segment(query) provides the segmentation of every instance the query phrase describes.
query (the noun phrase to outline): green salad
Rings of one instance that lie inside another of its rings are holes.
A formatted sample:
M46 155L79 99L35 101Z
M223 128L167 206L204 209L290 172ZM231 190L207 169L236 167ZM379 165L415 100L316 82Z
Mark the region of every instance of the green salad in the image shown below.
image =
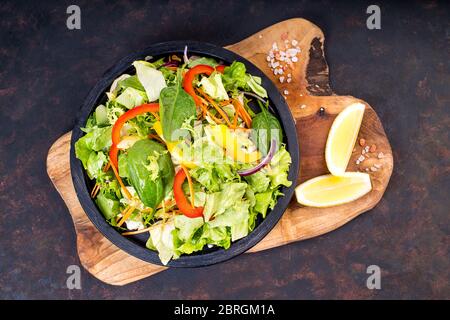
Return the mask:
M281 187L292 185L287 176L292 158L283 143L283 132L278 119L270 112L267 92L261 84L261 79L248 73L244 64L236 61L227 66L209 57L187 57L186 50L184 56L172 55L157 59L152 58L132 63L136 74L124 74L115 79L106 95L106 102L97 106L82 129L85 134L75 144L76 157L80 160L89 178L95 182L90 194L107 221L126 237L142 234L148 235L147 248L158 252L161 262L165 265L172 259L213 246L229 248L232 242L247 236L254 228L258 216L265 218L268 211L273 208L282 194Z

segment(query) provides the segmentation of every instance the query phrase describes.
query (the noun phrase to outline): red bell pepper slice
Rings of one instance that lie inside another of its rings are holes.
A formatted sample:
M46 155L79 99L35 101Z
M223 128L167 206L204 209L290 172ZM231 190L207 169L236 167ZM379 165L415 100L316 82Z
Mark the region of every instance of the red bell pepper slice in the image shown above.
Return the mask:
M150 103L148 104L144 104L136 107L126 112L117 119L113 126L112 131L112 145L110 149L109 155L112 163L118 171L118 150L117 146L120 141L120 133L123 126L127 121L141 114L149 112L155 112L159 111L159 103Z
M203 216L203 207L192 207L188 200L186 198L182 189L182 185L186 178L186 174L183 169L180 169L175 176L174 181L173 189L175 201L180 211L186 216L190 218L194 218Z
M194 89L192 85L192 83L195 77L196 76L200 74L205 74L209 76L215 70L221 73L223 73L225 66L221 66L221 65L214 68L208 65L197 65L189 70L185 75L183 81L182 85L184 90L193 98L197 106L201 105L202 101L201 101L200 97L197 96Z

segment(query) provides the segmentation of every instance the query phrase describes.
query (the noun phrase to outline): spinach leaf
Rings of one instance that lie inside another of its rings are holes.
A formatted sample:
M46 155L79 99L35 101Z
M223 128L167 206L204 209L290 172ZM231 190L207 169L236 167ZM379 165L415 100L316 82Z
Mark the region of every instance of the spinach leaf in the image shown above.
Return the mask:
M162 144L149 140L144 139L137 142L129 148L126 157L127 169L130 183L135 189L139 197L146 207L155 208L172 189L174 176L174 166L166 148Z
M271 140L275 138L277 145L277 151L281 145L282 139L282 129L280 123L277 118L268 111L267 105L265 106L258 100L261 110L252 120L252 127L251 138L258 148L264 155L268 153L270 146Z
M162 89L160 96L160 112L163 134L164 138L168 141L176 141L182 136L185 130L181 131L180 130L184 122L189 119L195 117L196 113L196 107L193 98L181 88L181 81L176 85Z

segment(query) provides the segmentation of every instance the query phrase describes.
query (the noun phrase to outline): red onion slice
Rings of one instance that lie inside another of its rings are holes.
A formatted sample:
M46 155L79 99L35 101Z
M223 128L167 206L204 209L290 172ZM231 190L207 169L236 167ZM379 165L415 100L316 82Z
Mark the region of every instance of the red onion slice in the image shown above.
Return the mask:
M275 153L276 148L277 146L276 139L272 139L271 141L271 145L268 153L262 160L259 164L252 168L247 169L238 171L239 176L247 176L255 173L262 169L265 166L271 161Z
M185 46L184 50L183 59L185 64L188 64L189 63L189 59L187 55L187 46Z
M178 65L179 65L177 61L170 61L166 62L161 66L166 67L178 67Z
M268 102L266 101L261 97L256 94L252 93L253 92L248 92L242 91L242 93L246 95L251 96L259 100L265 104Z

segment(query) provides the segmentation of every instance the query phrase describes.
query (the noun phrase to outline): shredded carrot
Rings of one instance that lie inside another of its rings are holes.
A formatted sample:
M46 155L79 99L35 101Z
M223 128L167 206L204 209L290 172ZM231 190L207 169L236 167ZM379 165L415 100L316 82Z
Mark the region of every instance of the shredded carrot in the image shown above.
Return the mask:
M165 207L170 207L176 204L174 200L169 199L165 201L164 204ZM162 203L158 205L157 209L162 208L162 204L164 203L160 202Z
M153 134L149 134L148 137L148 138L153 139L154 139L165 145L166 143L157 135Z
M239 116L237 111L236 109L234 118L233 122L232 129L236 129L237 125L238 118Z
M237 99L232 99L233 105L235 108L239 113L247 126L249 129L251 126L251 121L252 121L250 116L248 113L242 105Z
M95 198L100 190L100 186L97 181L91 193L91 197L94 198ZM110 166L109 162L104 166L103 171L103 172L107 172L109 170Z
M178 67L172 66L166 66L166 68L173 71L177 71Z
M119 175L117 170L110 160L110 165L115 175L115 176L119 183L121 187L123 192L128 199L130 200L132 197L130 193L126 187L125 186L122 180Z
M147 232L151 229L151 226L140 230L131 231L122 233L121 235L125 236L129 235L133 235L142 233Z
M122 217L120 221L118 222L117 226L120 227L131 215L134 212L135 208L134 206L128 206L122 213Z
M221 124L222 122L222 121L209 112L208 108L206 103L204 103L200 104L200 108L201 107L205 117L207 115L212 118L214 122L218 123L216 124Z
M172 60L181 61L181 57L180 59L177 55L172 55L171 58Z
M213 99L200 89L198 89L198 92L214 107L219 113L229 126L231 126L231 123L227 115L223 109L218 106Z
M187 169L184 165L181 165L182 170L184 171L188 181L189 188L191 199L190 198L191 206L194 207L195 207L194 202L194 189L192 180Z
M108 162L103 169L103 172L107 172L108 171L110 167L110 163Z
M92 198L95 198L97 195L100 189L100 186L97 182L92 190L91 195Z
M221 101L220 104L221 106L225 106L231 104L231 100L223 100L225 101Z
M157 112L151 112L154 117L159 121L160 121L160 118Z

